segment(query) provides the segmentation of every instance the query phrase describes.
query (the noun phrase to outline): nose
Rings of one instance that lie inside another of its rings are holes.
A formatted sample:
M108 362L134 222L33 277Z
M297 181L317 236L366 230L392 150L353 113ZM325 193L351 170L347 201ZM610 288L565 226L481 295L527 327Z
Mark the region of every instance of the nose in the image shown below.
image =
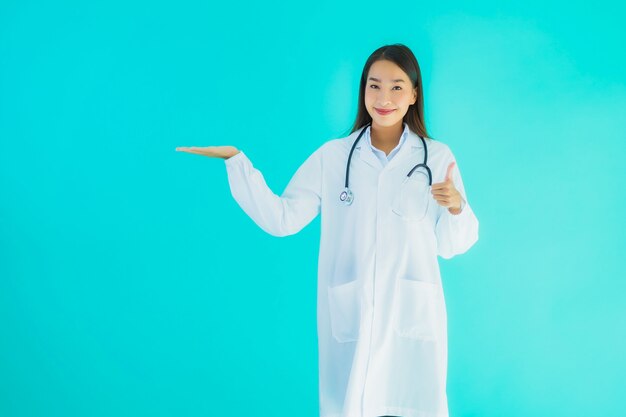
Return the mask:
M390 93L384 89L381 89L378 95L378 103L379 101L381 107L383 107L390 103L389 95Z

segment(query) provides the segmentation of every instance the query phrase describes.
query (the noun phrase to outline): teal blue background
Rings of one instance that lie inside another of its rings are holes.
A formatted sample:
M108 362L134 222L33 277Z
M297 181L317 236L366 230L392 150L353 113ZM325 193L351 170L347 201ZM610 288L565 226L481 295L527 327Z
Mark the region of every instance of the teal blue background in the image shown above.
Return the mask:
M623 2L527 2L508 5L493 1L461 2L331 2L290 3L227 2L218 6L205 2L45 2L4 0L0 8L0 416L317 416L316 269L320 218L293 237L275 238L261 231L231 197L223 161L174 151L177 146L233 145L244 150L279 195L299 165L323 142L344 135L355 118L359 76L368 55L383 44L402 42L412 49L421 64L427 122L431 136L449 145L458 159L470 202L480 222L480 240L467 254L441 262L449 319L448 391L451 417L482 416L624 416L626 358L624 252L625 246L626 60L624 53L626 7Z

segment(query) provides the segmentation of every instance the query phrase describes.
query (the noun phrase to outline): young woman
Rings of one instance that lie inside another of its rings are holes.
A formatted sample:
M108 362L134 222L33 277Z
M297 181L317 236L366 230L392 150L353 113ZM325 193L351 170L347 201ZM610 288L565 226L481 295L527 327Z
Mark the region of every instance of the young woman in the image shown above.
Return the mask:
M365 64L360 81L358 112L351 135L327 141L308 157L293 176L281 196L274 194L267 186L262 175L243 152L231 146L187 147L176 150L224 158L232 195L244 211L265 231L277 237L297 233L321 212L321 239L318 269L318 291L319 391L321 417L447 417L446 377L447 367L447 316L437 256L449 258L467 251L478 239L478 221L469 204L455 158L447 145L428 137L424 121L422 82L418 62L409 48L400 44L382 46L372 53Z

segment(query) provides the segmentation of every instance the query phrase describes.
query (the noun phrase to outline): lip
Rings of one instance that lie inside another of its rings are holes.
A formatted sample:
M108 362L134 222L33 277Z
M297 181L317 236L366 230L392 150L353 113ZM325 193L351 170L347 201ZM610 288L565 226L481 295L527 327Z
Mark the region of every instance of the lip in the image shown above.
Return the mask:
M382 109L374 108L377 113L381 115L387 115L395 111L395 109L391 109L387 110Z

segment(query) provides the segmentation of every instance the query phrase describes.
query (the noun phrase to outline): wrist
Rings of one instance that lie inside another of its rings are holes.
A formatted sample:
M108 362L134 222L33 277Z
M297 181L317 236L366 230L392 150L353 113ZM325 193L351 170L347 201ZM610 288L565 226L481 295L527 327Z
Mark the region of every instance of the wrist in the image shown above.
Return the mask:
M236 155L241 152L238 150L235 151L228 155L223 157L223 159L228 159Z
M448 208L448 210L451 214L456 215L460 214L464 208L466 204L465 200L462 197L458 207L452 207Z

